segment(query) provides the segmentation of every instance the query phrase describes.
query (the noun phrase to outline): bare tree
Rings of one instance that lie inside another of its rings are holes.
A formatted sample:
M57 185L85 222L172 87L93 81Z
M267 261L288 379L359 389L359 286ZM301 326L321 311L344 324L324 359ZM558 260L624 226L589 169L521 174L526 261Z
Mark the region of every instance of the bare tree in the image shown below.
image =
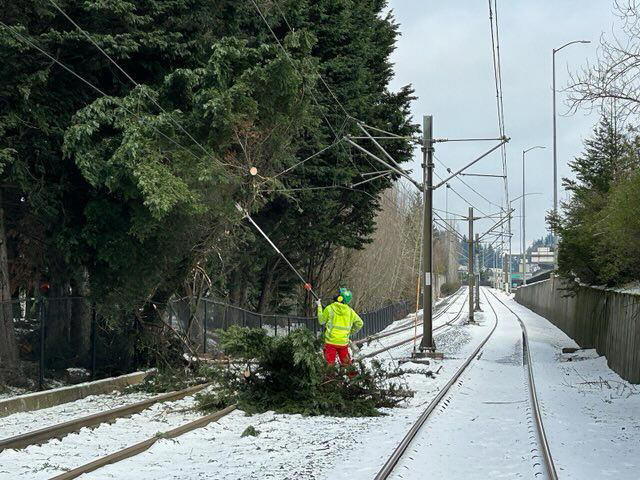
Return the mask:
M588 63L579 72L572 74L568 86L570 111L575 112L578 108L601 109L615 101L615 109L619 118L623 119L640 114L640 3L636 0L614 0L614 12L620 21L620 32L601 36L597 59L594 64Z
M320 282L323 294L329 294L340 285L346 285L354 291L356 308L361 311L370 311L378 308L389 302L403 299L415 302L421 260L422 200L406 185L399 182L380 196L381 209L376 218L376 230L369 244L362 250L339 249L325 268ZM434 238L434 273L445 275L448 267L445 236L439 232Z

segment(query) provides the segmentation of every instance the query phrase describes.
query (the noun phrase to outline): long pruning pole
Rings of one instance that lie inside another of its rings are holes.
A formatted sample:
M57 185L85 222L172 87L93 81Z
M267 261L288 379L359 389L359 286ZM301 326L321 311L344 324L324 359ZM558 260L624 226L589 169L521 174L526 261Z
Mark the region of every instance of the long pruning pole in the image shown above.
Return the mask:
M256 229L267 241L270 245L283 259L290 268L304 284L304 288L311 293L316 300L320 300L320 297L314 292L310 283L306 281L293 265L286 257L278 248L268 236L257 224L252 218L246 210L236 203L236 207L243 215Z

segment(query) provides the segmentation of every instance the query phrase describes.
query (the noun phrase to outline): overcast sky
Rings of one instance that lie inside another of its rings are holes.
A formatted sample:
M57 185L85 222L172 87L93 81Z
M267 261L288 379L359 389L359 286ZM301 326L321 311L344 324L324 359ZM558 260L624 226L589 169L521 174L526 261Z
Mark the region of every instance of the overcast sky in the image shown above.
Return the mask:
M552 49L574 40L585 39L594 42L589 45L571 45L556 55L557 89L567 85L569 71L574 71L596 56L600 35L611 30L617 22L612 10L612 0L498 0L498 10L506 131L511 140L507 147L509 189L512 200L522 194L522 150L537 145L547 146L545 150L537 149L526 154L526 191L542 193L526 198L526 244L546 234L545 214L553 205L552 108ZM412 108L414 119L421 123L423 114L434 115L434 136L442 138L495 137L498 131L488 12L488 2L483 0L390 0L390 6L403 34L392 57L396 73L392 89L411 83L418 97ZM571 175L567 162L582 152L583 140L590 135L599 115L581 112L572 116L557 116L559 178ZM436 156L451 168L461 167L492 145L484 143L436 144ZM464 177L466 181L495 203L502 204L503 189L499 179ZM497 208L479 197L458 181L452 180L451 186L486 213L496 212ZM500 154L496 152L470 169L476 173L501 173ZM448 196L449 210L466 215L468 204L450 192ZM512 226L514 234L513 251L520 252L520 220L516 217ZM435 193L435 207L445 209L445 188ZM558 92L558 114L566 114L565 93ZM421 176L420 161L421 153L416 149L413 170ZM444 168L436 163L437 174L444 175ZM560 186L559 199L567 198ZM489 226L486 222L478 225L483 230ZM520 201L514 203L520 216Z

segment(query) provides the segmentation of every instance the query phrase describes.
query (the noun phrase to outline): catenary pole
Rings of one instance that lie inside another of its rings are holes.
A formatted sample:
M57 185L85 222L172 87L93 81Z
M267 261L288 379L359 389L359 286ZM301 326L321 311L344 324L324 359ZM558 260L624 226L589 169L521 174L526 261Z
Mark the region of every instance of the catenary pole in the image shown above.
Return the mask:
M423 224L423 267L422 276L424 280L423 295L423 335L420 346L420 352L428 351L432 352L436 349L433 342L432 327L432 314L433 296L432 273L432 244L433 222L432 198L433 194L433 127L432 116L426 114L423 118L423 144L422 148L423 154L423 195L424 199Z
M469 207L468 228L469 228L468 237L468 277L469 299L469 309L468 320L473 323L474 319L474 293L473 289L474 285L474 274L473 261L474 257L473 252L474 243L473 238L473 231L474 211L473 207Z
M475 282L475 289L476 293L475 300L475 310L478 311L480 310L479 299L480 277L482 269L480 259L481 259L479 250L480 248L479 235L477 232L475 235L476 242L475 240L476 255L475 255L477 266L477 272Z

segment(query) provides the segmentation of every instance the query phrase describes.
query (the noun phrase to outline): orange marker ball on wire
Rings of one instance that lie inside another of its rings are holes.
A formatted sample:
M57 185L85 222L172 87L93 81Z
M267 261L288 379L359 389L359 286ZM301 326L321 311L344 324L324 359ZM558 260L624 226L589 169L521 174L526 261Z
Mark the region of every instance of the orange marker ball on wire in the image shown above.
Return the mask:
M305 283L304 286L305 290L310 291L312 290L312 285L309 283Z

